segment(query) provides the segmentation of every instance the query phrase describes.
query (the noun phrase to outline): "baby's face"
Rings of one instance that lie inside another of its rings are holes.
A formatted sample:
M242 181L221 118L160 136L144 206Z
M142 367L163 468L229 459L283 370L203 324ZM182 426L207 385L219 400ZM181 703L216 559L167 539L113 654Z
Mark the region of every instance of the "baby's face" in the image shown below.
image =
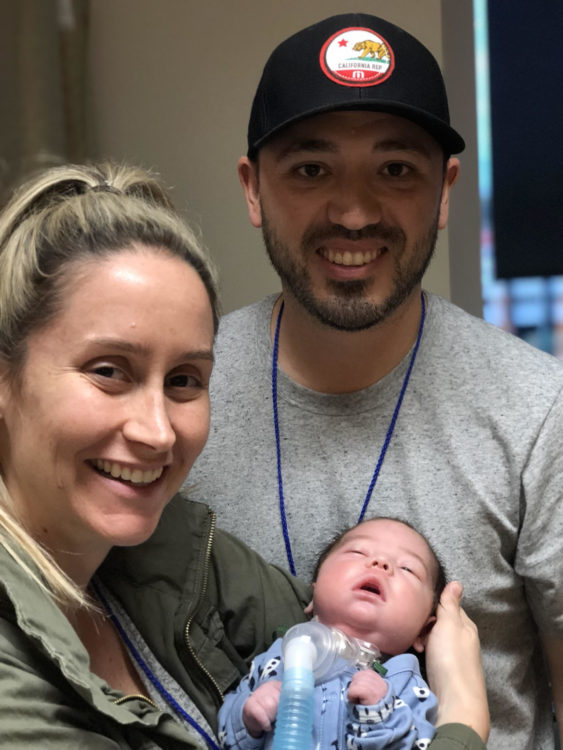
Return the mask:
M425 641L425 626L434 619L431 615L433 606L436 563L427 543L416 531L397 521L378 519L361 524L348 532L323 563L314 586L313 605L314 612L322 623L336 627L347 634L374 644L384 653L394 655L405 651L412 646L422 652Z

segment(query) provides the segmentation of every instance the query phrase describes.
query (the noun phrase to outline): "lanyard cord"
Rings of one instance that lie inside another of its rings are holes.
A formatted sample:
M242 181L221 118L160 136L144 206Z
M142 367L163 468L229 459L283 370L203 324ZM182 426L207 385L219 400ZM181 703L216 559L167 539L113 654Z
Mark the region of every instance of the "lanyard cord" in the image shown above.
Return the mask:
M118 619L115 615L106 599L95 584L91 581L91 585L97 597L106 610L109 617L133 657L148 679L168 704L188 723L199 733L211 750L221 750L220 748L197 721L187 713L171 694L166 689L158 679L152 672L134 645Z
M277 317L273 347L271 380L273 416L276 450L279 510L288 563L291 572L295 577L296 571L292 551L285 508L279 423L278 402L278 372L279 334L284 305L283 299ZM399 413L409 382L420 344L424 328L426 313L424 293L421 292L421 317L415 344L412 351L409 363L393 413L386 434L374 472L357 522L362 522L368 506L393 434Z

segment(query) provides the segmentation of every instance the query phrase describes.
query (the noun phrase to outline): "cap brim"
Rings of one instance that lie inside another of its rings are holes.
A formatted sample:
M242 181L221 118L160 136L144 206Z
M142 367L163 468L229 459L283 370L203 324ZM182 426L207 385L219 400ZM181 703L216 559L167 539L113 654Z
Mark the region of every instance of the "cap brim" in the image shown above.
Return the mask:
M402 117L416 123L430 134L440 145L446 154L456 154L462 152L465 148L465 141L454 128L446 124L440 119L415 107L384 100L366 100L362 101L355 98L349 102L331 103L324 106L317 107L286 120L271 130L254 143L248 150L248 157L254 160L259 149L269 140L287 127L310 117L332 111L363 110L384 112Z

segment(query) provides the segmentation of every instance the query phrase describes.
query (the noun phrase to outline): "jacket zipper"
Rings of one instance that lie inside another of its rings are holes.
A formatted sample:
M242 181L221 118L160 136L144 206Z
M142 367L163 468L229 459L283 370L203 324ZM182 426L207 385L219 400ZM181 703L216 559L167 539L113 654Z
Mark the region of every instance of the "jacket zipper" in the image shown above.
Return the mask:
M129 694L116 699L112 702L116 705L121 705L131 700L141 700L149 704L156 709L160 710L158 706L149 698L141 694Z
M187 621L184 632L184 640L190 654L196 664L206 676L214 688L219 699L219 706L223 702L224 696L215 679L209 671L199 660L190 642L189 632L197 606L194 612ZM208 581L209 562L216 524L216 514L210 511L211 520L204 559L203 580L200 594L198 602L206 592Z

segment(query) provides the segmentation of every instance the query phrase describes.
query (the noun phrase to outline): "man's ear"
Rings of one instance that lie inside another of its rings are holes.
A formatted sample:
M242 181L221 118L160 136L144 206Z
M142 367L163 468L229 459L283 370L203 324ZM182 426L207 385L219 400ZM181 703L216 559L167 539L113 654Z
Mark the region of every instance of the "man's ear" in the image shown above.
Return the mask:
M238 173L240 182L244 192L249 214L250 221L254 227L258 228L262 226L262 220L259 188L258 163L249 159L248 157L244 156L239 159L238 166Z
M418 653L422 653L425 649L428 637L431 630L437 618L433 615L429 617L413 644L413 647Z
M443 229L446 227L449 215L449 202L450 192L458 178L460 169L460 163L458 158L452 157L447 162L443 183L438 222L438 228Z

